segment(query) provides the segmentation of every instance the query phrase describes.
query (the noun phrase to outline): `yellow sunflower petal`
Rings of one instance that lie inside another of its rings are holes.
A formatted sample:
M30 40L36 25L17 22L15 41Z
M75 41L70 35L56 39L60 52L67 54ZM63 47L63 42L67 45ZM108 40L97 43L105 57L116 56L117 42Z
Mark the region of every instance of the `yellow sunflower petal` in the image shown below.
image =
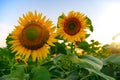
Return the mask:
M35 60L36 62L37 54L36 50L33 50L31 54L32 54L33 63Z
M27 50L26 48L26 52L25 55L26 53L25 60L26 61L27 61L31 53L31 50Z

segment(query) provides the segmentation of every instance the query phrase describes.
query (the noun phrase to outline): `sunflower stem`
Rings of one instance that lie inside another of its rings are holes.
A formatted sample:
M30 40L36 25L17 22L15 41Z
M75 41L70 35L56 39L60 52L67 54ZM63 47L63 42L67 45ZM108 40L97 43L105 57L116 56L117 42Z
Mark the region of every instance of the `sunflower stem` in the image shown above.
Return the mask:
M71 54L75 53L74 52L74 46L72 42L71 44Z

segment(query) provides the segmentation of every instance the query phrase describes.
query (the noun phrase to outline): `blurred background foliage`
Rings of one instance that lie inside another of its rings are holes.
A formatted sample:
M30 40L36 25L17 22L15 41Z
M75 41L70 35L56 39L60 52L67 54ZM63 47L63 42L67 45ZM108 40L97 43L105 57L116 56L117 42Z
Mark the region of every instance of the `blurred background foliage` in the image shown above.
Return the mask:
M41 80L39 79L46 80L88 80L119 80L120 78L120 55L117 50L115 49L120 50L114 47L113 48L113 44L100 45L102 44L98 41L92 40L89 42L86 41L82 42L78 42L74 44L73 48L76 48L76 50L72 51L76 54L68 54L71 53L71 44L66 42L67 41L63 41L55 43L56 46L51 46L50 51L51 54L48 55L48 58L39 63L40 62L33 62L31 61L33 60L29 59L27 67L26 65L22 60L14 59L14 55L7 47L5 48L0 48L0 80ZM44 72L44 77L43 75Z

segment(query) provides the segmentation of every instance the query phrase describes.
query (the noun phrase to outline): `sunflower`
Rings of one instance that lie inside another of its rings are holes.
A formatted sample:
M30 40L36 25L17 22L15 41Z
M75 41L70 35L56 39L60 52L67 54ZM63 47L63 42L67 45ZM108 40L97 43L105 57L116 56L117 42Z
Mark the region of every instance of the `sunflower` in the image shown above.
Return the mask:
M13 39L9 41L8 44L11 44L11 47L10 47L12 51L12 53L16 52L16 57L20 57L25 60L27 61L31 54L33 62L34 61L39 60L40 60L47 57L48 52L49 54L49 49L50 45L53 46L55 45L53 43L57 41L55 38L55 27L49 19L46 20L46 16L42 17L42 14L35 11L34 13L30 12L28 12L25 16L23 13L23 17L20 17L18 21L19 23L19 25L15 27L15 28L11 33L9 37L9 38Z
M87 16L86 16L83 14L79 12L70 11L67 16L63 13L58 19L58 33L57 34L64 38L66 40L72 42L77 41L81 41L85 40L86 33L85 29L89 28L88 27L87 20Z

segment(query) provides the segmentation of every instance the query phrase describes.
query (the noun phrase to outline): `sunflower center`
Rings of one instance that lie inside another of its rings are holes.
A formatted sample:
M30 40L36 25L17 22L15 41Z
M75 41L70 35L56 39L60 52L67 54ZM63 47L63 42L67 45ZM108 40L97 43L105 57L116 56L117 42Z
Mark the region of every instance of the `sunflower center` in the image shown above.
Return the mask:
M75 26L75 24L74 23L70 23L69 25L69 29L72 30L74 30Z
M20 41L22 45L28 49L35 50L42 47L47 41L49 37L49 33L44 26L40 24L33 23L31 24L26 25L26 26L22 31L19 38L20 38Z
M40 34L38 30L38 29L31 27L30 29L29 27L27 31L26 29L26 38L29 40L33 40L37 39Z
M64 25L64 30L67 34L72 36L76 34L80 31L81 27L81 25L80 21L76 18L72 17L74 18L69 18L65 20Z

